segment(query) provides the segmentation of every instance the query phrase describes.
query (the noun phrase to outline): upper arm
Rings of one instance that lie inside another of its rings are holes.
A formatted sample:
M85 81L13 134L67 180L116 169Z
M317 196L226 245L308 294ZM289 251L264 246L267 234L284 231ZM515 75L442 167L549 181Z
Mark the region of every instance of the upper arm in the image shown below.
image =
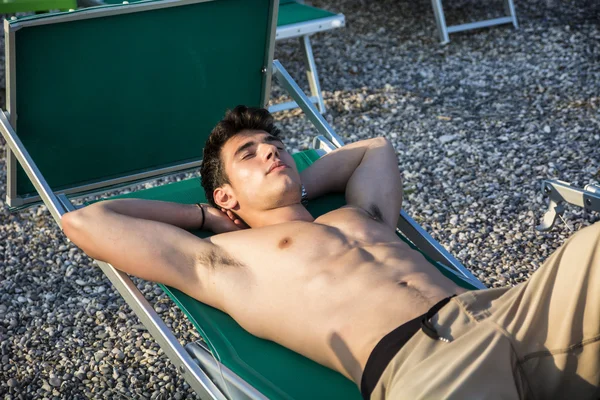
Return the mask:
M132 217L114 212L96 204L77 211L68 213L63 216L63 230L72 241L92 258L109 263L120 270L143 279L161 283L174 287L197 298L209 295L203 289L208 283L202 272L201 263L214 254L218 253L217 246L199 238L180 228L165 223ZM210 303L210 299L200 299Z
M394 229L396 228L402 202L402 181L398 166L397 158L393 147L389 141L383 138L379 138L373 141L365 153L360 163L350 177L347 184L345 193L347 203L361 208L368 212L372 217L385 223Z
M375 218L380 220L395 229L402 203L402 182L396 155L393 147L387 139L381 137L361 141L346 145L327 154L301 173L302 181L311 197L316 197L331 192L345 192L347 203L365 210Z

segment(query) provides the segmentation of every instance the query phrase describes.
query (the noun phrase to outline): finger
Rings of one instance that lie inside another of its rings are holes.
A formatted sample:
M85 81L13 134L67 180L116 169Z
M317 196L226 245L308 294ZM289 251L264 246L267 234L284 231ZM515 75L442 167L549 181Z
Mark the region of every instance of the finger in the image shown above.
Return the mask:
M247 224L243 221L240 219L236 219L238 220L234 221L236 225L240 226L242 228L248 228Z

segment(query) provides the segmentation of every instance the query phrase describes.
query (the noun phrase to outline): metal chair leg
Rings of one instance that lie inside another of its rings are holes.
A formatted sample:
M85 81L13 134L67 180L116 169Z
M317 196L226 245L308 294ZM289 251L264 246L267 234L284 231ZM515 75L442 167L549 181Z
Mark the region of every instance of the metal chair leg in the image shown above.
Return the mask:
M319 79L309 37L307 34L299 38L305 61L307 78L310 86L311 96L317 98L317 103L320 113L324 114L326 110L325 107L320 86Z
M505 0L504 5L506 15L511 17L513 25L517 30L518 28L518 24L514 5L513 0Z
M449 42L449 36L446 23L441 0L432 0L432 4L435 16L438 32L440 36L441 44L445 44ZM507 0L510 1L512 0Z

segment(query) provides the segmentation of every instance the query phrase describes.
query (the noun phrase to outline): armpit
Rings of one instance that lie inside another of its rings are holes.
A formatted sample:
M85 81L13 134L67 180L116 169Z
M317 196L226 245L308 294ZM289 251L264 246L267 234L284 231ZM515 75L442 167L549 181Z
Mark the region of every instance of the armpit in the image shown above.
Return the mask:
M372 219L378 222L383 222L383 216L381 211L379 207L375 204L371 204L368 209L364 209L360 207L353 205L346 205L339 208L341 209L346 208L351 209L355 209L365 213Z
M220 248L216 246L202 253L198 257L198 262L203 265L207 268L213 269L227 267L243 267L244 265Z
M368 210L366 210L373 220L380 222L383 222L383 216L381 211L378 205L374 204L371 204Z

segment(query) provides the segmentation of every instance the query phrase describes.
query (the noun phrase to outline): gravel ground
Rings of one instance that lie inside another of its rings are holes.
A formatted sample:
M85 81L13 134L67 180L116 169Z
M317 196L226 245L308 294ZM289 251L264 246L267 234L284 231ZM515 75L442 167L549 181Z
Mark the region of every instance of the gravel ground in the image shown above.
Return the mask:
M546 208L538 187L541 179L561 179L581 186L600 181L600 4L595 0L564 1L538 0L516 3L521 30L507 26L452 35L450 45L438 44L430 2L335 0L313 3L346 14L347 28L313 37L313 45L325 95L328 121L347 142L383 134L394 142L405 181L405 209L489 287L510 286L526 280L572 232L599 219L597 215L569 206L564 220L547 234L534 231ZM7 398L186 398L195 396L132 312L87 256L65 240L44 207L11 214L4 208L5 173L0 174L0 392ZM139 287L183 343L198 339L190 324L154 284L138 281ZM447 3L446 17L450 24L471 18L499 15L503 3L459 0ZM277 115L288 145L296 150L306 148L314 131L298 110ZM295 40L277 44L276 56L301 83L305 85L299 48ZM4 151L0 152L0 165L4 171Z

